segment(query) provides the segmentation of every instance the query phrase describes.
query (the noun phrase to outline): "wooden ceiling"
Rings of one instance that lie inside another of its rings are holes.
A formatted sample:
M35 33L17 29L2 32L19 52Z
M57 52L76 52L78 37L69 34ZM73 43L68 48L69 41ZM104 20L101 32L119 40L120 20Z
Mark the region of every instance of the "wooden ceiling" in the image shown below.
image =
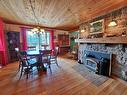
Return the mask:
M127 5L127 0L0 0L0 15L4 20L7 23L17 24L26 25L36 25L39 23L40 27L41 26L57 29L66 30L70 31L77 28L81 23L98 16L104 14L113 10L121 7Z

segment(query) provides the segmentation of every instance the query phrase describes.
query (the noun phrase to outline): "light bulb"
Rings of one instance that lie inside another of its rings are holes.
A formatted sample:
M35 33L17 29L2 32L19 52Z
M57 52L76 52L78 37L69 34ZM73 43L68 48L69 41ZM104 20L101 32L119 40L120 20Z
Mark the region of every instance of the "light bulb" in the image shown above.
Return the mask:
M44 29L40 29L41 32L45 32L45 30Z
M38 31L38 28L33 28L32 30L33 32Z

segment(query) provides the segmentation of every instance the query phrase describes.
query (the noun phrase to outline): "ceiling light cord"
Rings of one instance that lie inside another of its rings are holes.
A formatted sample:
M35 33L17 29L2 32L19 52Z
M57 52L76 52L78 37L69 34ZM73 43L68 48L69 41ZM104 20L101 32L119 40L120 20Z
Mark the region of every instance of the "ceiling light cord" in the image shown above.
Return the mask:
M33 7L32 0L29 0L30 6L32 10L35 20L36 23L37 21L37 27L32 29L32 32L35 33L36 32L40 37L40 34L45 32L43 28L42 30L39 25L39 21L35 13L35 8L34 7L35 5ZM35 1L36 0L34 0L34 5L35 3Z
M35 20L39 26L39 21L35 13L35 9L32 4L32 0L29 0L30 4L30 6L32 10ZM35 0L34 0L34 2L35 4Z

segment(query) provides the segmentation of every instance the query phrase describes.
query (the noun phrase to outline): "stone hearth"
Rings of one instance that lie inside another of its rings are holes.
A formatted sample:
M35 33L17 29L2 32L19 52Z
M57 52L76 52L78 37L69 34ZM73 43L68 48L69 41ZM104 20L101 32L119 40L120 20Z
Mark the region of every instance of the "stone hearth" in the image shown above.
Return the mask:
M115 56L113 56L112 69L112 74L113 74L121 78L123 77L121 72L124 68L125 66L126 63L127 65L127 46L120 44L80 44L79 49L79 61L80 59L82 63L84 62L83 57L84 59L84 50L98 51L100 52L107 53L111 53Z

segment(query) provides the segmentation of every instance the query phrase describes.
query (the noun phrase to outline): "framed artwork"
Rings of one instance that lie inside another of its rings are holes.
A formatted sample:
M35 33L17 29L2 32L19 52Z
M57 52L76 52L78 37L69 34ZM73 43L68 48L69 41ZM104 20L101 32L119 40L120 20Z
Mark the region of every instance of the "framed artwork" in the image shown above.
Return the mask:
M104 31L104 19L100 20L90 23L90 34L92 34L103 33Z

